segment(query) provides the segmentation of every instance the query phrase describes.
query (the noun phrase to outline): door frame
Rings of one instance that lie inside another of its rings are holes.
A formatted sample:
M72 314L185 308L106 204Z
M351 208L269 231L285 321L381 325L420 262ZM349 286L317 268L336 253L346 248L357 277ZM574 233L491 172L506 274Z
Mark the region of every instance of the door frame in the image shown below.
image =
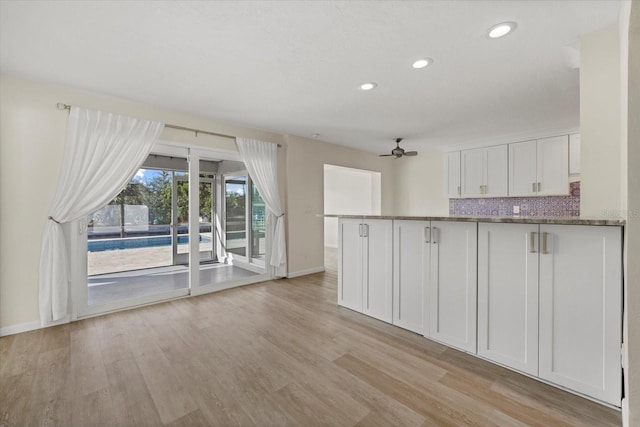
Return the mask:
M70 222L63 227L67 244L67 249L70 259L70 287L71 321L124 309L192 295L198 295L273 279L275 270L267 265L260 274L246 278L205 285L200 284L199 221L199 180L189 180L189 242L190 246L189 257L189 287L172 291L141 297L120 300L100 305L88 305L87 249L86 218ZM237 151L218 149L210 149L190 144L175 143L170 141L159 141L150 154L188 158L189 176L199 176L200 159L243 161ZM266 258L270 253L270 237L267 233ZM223 253L218 251L219 256Z
M190 182L188 177L174 175L172 185L172 218L171 225L172 247L172 265L188 264L189 258L188 253L178 253L178 240L179 236L178 231L179 224L177 224L178 182ZM199 177L199 184L203 183L207 183L211 184L211 204L212 210L210 214L211 219L212 239L212 251L200 251L200 262L216 261L216 245L214 240L215 232L215 221L213 221L216 208L215 199L215 178L207 178ZM198 223L198 243L200 240L200 223ZM199 208L198 210L198 218L199 216ZM198 191L200 190L198 184Z

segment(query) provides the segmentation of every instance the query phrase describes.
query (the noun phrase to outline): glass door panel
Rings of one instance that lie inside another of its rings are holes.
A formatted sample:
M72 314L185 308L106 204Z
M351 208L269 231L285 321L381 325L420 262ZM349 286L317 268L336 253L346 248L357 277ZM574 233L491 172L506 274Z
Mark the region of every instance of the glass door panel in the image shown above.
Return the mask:
M173 192L173 201L172 212L173 216L172 227L172 239L174 254L174 264L188 264L189 244L188 245L189 222L189 202L188 177L185 173L181 173L175 178Z
M224 185L225 195L225 245L227 252L242 256L247 256L246 217L246 194L247 180L246 176L238 176L236 177L225 177Z
M214 233L214 180L211 178L200 178L199 189L199 198L200 202L199 217L200 261L205 262L211 261L216 259L213 239Z
M87 217L87 306L98 306L124 300L134 300L188 288L188 275L186 269L175 269L173 242L174 223L173 219L174 191L177 173L171 170L156 169L149 167L142 167L136 174L132 180L111 202Z
M251 238L252 246L251 255L252 259L264 260L265 256L265 251L266 239L265 235L266 229L266 217L265 204L255 185L251 182Z

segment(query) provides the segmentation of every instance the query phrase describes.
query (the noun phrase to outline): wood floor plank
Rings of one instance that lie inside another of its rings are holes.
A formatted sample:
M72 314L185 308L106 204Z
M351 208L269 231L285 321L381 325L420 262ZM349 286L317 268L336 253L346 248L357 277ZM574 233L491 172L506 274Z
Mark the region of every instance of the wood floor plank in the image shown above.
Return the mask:
M444 400L427 394L374 368L360 360L350 355L346 355L333 362L357 377L377 388L383 389L385 394L409 407L422 415L429 421L441 426L458 426L463 425L467 426L482 425L475 422L463 412Z
M621 413L401 329L336 305L336 270L329 271L293 279L282 279L144 307L0 339L0 426L262 426L266 425L291 426L529 426L619 426Z
M109 380L109 390L113 405L118 409L114 414L114 424L121 425L133 425L142 427L147 426L151 427L161 425L161 419L143 377L133 356L126 358L122 358L106 364L106 369Z
M29 419L28 425L49 425L54 426L71 424L72 394L70 384L71 379L70 372L71 367L68 340L67 345L61 348L57 348L41 353L38 362L38 367L35 373L28 409ZM55 332L52 336L58 335Z

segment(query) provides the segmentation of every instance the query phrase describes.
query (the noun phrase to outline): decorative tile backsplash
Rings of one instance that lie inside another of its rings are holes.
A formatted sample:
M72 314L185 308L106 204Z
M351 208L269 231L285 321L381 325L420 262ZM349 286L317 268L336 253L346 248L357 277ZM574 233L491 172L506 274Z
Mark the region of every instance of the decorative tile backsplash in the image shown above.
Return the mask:
M450 215L496 216L514 216L513 211L513 206L520 206L520 212L519 216L538 216L555 217L580 216L580 182L572 182L570 185L570 196L520 197L487 198L473 199L449 199L449 211Z

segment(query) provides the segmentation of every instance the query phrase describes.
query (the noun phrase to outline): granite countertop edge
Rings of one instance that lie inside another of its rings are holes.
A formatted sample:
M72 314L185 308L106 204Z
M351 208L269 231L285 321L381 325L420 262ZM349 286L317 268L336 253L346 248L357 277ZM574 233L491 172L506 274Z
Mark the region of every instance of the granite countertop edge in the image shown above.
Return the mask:
M485 216L399 216L377 215L351 215L325 214L324 217L342 218L408 220L439 221L480 222L501 223L545 224L578 225L613 226L625 226L626 220L619 218L611 218L607 219L599 218L569 217L526 217L528 216L519 217L511 216L507 217Z

